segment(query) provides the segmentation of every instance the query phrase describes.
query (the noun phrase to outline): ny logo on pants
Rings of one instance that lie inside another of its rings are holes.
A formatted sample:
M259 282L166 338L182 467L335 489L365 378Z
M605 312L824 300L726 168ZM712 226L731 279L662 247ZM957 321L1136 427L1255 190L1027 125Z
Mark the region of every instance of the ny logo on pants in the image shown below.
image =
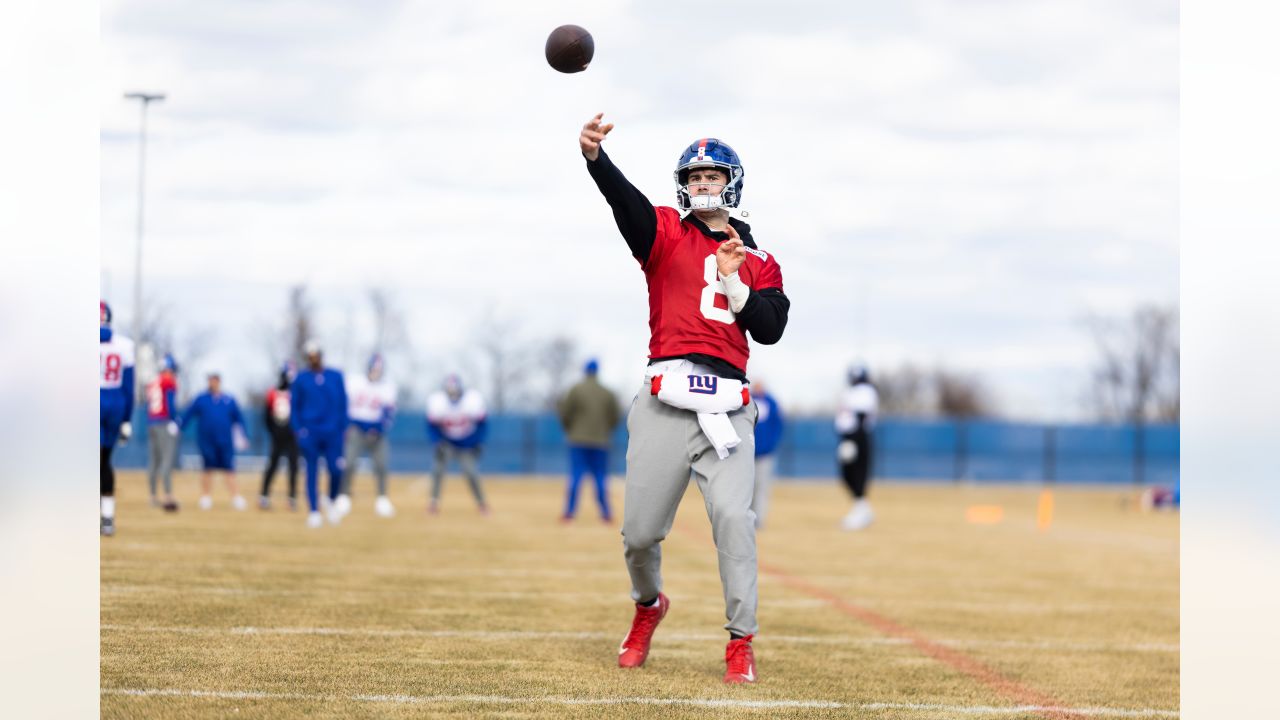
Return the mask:
M718 377L711 375L689 375L689 392L694 393L712 395L716 394Z

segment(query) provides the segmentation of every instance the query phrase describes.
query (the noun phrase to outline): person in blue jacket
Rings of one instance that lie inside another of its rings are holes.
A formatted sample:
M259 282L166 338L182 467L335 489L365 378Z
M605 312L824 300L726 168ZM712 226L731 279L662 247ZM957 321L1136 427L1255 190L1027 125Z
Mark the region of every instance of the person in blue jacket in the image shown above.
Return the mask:
M208 390L198 395L181 415L179 426L184 430L193 422L198 423L197 444L202 458L201 495L199 506L203 511L212 508L211 492L214 472L221 472L232 498L232 505L237 510L244 510L247 504L239 492L233 468L235 450L248 446L245 437L245 420L235 399L228 394L222 392L220 375L214 371L207 376Z
M309 507L307 527L318 528L323 524L318 487L320 460L322 456L328 468L329 488L327 508L330 522L336 524L342 519L342 509L334 503L342 487L344 434L347 423L347 398L343 376L337 369L324 367L322 349L316 341L312 340L304 345L307 367L297 374L291 387L291 423L306 462L306 488Z
M763 382L758 377L752 388L751 394L758 408L758 417L755 429L755 457L756 461L755 484L752 507L756 517L755 522L757 528L763 527L768 508L770 491L776 463L775 453L782 437L784 422L782 413L776 401L766 388Z

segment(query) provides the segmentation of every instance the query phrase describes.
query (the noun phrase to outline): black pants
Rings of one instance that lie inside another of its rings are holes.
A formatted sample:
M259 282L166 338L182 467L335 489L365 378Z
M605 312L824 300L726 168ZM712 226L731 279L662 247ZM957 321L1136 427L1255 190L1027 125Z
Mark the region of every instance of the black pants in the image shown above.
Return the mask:
M282 456L287 459L288 469L289 497L296 498L299 461L299 448L294 434L291 429L287 428L283 430L272 430L270 457L263 476L261 496L269 496L271 484Z
M859 500L865 497L872 465L873 445L870 433L862 432L856 432L841 439L851 440L856 444L857 454L853 461L847 463L843 462L839 463L842 479L855 499Z
M111 455L115 445L100 448L100 496L114 496L115 476L113 468L111 464Z

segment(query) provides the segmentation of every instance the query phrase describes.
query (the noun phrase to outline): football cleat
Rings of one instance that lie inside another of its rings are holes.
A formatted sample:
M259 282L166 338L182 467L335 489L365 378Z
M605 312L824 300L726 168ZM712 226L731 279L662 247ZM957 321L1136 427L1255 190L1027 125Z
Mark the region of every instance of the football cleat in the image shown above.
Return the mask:
M247 504L243 496L237 495L232 498L232 505L234 509L238 511L242 511L246 509Z
M199 501L199 508L202 510L209 510L212 508L213 504L211 496L207 495L202 495Z
M378 497L375 502L375 512L379 517L389 518L393 516L395 512L394 507L388 496L383 495Z
M260 510L267 511L271 509L271 499L267 496L264 495L259 497L258 506Z
M757 679L755 660L751 642L754 635L748 635L742 638L731 640L727 645L725 654L726 670L724 677L724 682L729 684L754 683Z
M624 668L635 668L643 665L649 652L652 635L669 610L670 602L665 594L659 593L657 606L646 608L637 603L636 610L631 629L619 648L618 665Z
M855 531L864 529L870 525L874 519L874 514L868 501L864 500L857 500L851 509L843 519L841 525L842 529L849 531Z
M102 517L101 520L100 531L102 536L109 537L113 536L115 533L115 526L113 518Z
M343 493L338 495L334 502L333 508L344 518L350 512L352 505L350 495Z
M313 529L322 527L323 523L323 519L321 513L317 512L310 512L306 522L308 528L312 528Z
M179 509L179 505L177 501L172 499L168 499L164 501L162 506L163 510L170 513L176 513Z

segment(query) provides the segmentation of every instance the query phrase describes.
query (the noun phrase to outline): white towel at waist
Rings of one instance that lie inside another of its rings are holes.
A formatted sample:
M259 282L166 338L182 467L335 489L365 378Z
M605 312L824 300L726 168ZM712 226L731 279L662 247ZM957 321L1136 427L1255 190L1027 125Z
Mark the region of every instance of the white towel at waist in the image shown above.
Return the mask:
M721 460L727 458L731 449L739 445L741 441L726 413L747 405L750 401L749 391L741 381L717 376L705 367L686 360L672 360L650 365L646 376L650 383L650 393L671 406L697 413L699 425Z

